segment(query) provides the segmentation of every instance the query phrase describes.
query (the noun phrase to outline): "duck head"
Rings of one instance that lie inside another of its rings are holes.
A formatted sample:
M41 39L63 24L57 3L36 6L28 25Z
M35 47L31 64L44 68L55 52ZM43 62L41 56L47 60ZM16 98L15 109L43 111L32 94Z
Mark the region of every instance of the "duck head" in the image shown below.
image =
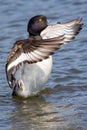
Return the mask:
M27 28L27 30L30 36L35 36L40 35L41 31L45 29L46 28L48 24L47 19L44 15L38 15L33 17L29 20Z

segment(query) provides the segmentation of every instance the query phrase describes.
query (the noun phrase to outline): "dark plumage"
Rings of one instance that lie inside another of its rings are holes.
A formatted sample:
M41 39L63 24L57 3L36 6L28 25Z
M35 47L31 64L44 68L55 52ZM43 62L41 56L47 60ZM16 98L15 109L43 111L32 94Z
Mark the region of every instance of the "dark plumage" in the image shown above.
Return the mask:
M41 31L47 27L47 18L45 16L41 15L38 15L30 19L28 23L27 30L28 31L30 36L33 36L40 35Z
M59 23L55 25L48 25L47 19L45 16L41 15L38 15L34 17L30 19L30 20L28 23L27 30L30 36L28 39L20 40L15 42L14 46L12 48L11 52L10 52L6 62L6 72L7 80L9 85L17 95L24 97L35 95L41 90L43 86L47 81L51 72L52 66L52 56L51 56L54 52L55 50L60 48L60 46L73 40L78 33L79 33L82 28L83 23L81 23L81 19L76 19L69 22L63 23Z

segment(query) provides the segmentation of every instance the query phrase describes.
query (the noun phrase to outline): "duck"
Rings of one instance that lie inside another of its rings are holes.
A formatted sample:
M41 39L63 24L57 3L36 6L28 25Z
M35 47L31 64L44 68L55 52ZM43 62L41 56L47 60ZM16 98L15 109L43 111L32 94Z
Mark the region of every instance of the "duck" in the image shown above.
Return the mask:
M20 97L25 98L32 96L38 95L44 88L44 87L48 80L50 76L52 68L52 56L56 50L57 50L63 45L67 43L70 43L80 31L81 30L83 25L81 17L67 22L61 23L59 22L56 24L49 25L47 17L43 15L35 15L37 16L33 16L28 22L27 29L29 36L27 39L19 40L17 40L14 44L11 50L8 55L5 66L7 81L9 85L12 90L13 95L16 95Z

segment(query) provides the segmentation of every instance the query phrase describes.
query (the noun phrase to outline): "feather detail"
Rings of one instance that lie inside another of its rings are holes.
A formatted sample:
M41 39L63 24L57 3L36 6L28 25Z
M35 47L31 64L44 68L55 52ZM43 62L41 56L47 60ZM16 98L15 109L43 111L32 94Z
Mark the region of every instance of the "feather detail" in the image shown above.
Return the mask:
M13 68L16 67L16 69L18 65L24 62L28 62L30 64L38 62L43 60L44 59L48 58L49 56L53 54L55 50L59 48L63 43L64 45L64 35L60 36L55 38L47 39L34 40L28 39L17 41L14 45L8 57L6 64L7 71L8 71Z
M82 28L83 24L82 21L83 20L79 18L68 22L62 23L57 24L48 26L48 27L41 32L41 37L44 39L46 39L61 36L59 35L64 35L65 39L64 40L64 44L69 42L73 40L78 33L79 33Z

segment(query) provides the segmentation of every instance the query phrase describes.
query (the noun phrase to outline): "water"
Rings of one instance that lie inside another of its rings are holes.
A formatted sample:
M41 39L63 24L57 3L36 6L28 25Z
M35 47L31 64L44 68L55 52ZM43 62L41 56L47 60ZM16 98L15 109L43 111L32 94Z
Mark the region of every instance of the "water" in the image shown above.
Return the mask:
M87 36L86 31L87 33L87 27L86 23L87 19L87 0L68 0L64 1L52 0L48 1L44 0L40 0L36 1L36 0L31 1L25 0L27 1L20 0L15 2L10 0L4 1L0 1L0 130L44 130L42 129L49 130L87 130ZM53 55L54 63L52 73L48 83L44 86L49 89L47 89L42 93L40 97L34 97L24 100L19 99L11 97L11 90L8 86L6 79L5 72L5 63L8 53L16 40L20 39L27 38L28 34L26 30L28 20L33 16L39 14L43 14L47 16L49 20L49 23L61 22L73 19L79 17L83 17L84 26L82 31L72 43L64 46Z

